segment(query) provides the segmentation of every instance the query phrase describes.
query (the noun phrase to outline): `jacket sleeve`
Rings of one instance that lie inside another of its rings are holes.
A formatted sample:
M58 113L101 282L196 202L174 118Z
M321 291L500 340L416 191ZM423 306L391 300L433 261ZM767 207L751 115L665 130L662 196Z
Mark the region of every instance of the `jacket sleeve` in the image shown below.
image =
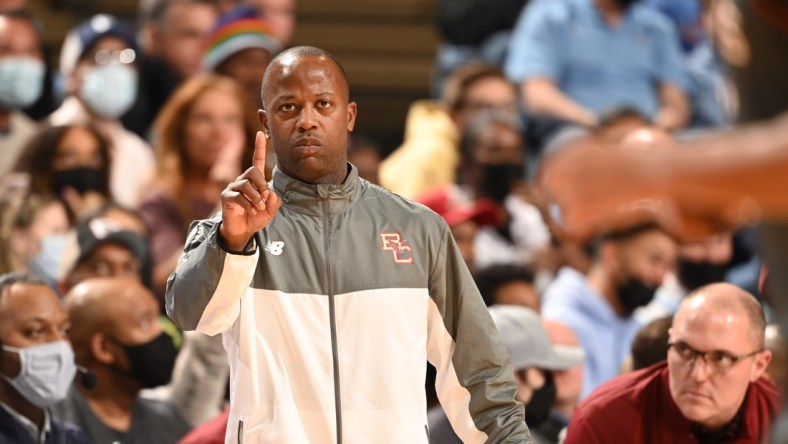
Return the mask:
M492 320L448 228L444 223L441 238L441 244L430 272L429 290L431 299L428 327L428 360L437 368L436 391L455 432L465 443L519 443L530 442L530 434L525 422L523 405L515 400L516 386L508 356Z
M255 272L258 258L257 249L247 254L232 254L223 249L218 240L218 231L221 221L220 214L211 219L199 221L192 224L183 253L175 270L168 279L165 300L167 314L177 326L184 330L195 330L208 335L213 335L223 332L231 327L240 313L240 302L244 295L251 291L250 285Z

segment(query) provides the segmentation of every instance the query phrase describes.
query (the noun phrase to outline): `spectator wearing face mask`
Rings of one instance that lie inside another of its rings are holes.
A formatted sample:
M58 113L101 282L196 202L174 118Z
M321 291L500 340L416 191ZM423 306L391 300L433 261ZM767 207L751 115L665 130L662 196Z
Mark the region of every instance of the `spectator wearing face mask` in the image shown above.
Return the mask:
M657 292L653 301L646 306L636 311L635 316L644 325L656 319L667 316L671 316L675 313L683 298L689 293L705 285L726 281L728 270L733 267L734 251L733 232L727 231L709 235L695 241L683 243L679 246L679 253L675 275L669 276Z
M57 197L65 203L72 221L105 205L112 197L110 191L110 158L109 147L105 139L92 124L75 124L62 126L46 126L39 129L27 144L15 168L16 172L27 173L30 177L30 187L33 192Z
M69 240L70 227L66 211L62 203L53 198L20 191L7 193L0 197L0 274L12 272L31 272L54 288L64 271Z
M485 199L495 203L497 215L496 224L482 227L475 238L475 267L482 268L496 264L534 265L545 254L551 236L538 208L523 197L527 185L525 175L527 164L525 143L522 134L522 124L515 115L498 109L483 109L475 113L466 124L461 141L462 159L458 172L460 185L476 199Z
M552 345L548 334L537 313L526 307L510 305L497 305L488 307L511 361L517 383L516 399L525 405L526 419L534 444L545 444L549 442L535 430L547 420L556 398L556 388L552 370L566 370L576 367L582 363L584 358L583 350L577 346ZM451 431L447 418L439 408L434 408L429 415L430 423L430 443L435 444L451 444L462 442Z
M74 361L74 354L66 334L69 324L67 315L56 295L43 281L29 274L11 273L0 276L0 343L2 347L0 354L0 442L19 444L87 444L91 442L77 427L54 418L50 411L51 406L64 398L77 371Z
M415 198L436 188L450 185L458 181L457 169L462 160L459 143L470 119L481 111L495 110L515 118L517 110L517 87L507 80L500 68L482 63L469 63L453 71L446 80L440 102L421 100L412 103L408 113L403 144L381 162L379 173L381 186L407 198Z
M91 122L109 140L111 159L111 176L110 189L114 198L122 205L132 207L136 205L141 189L153 174L154 162L153 153L149 145L136 135L126 130L119 121L120 116L130 108L137 96L138 74L136 63L136 45L132 31L113 16L100 13L70 31L63 44L60 59L60 70L64 80L66 97L62 105L48 119L51 125L63 125Z
M632 341L642 324L633 317L634 310L649 303L669 270L675 265L678 249L675 241L656 225L647 224L608 234L600 239L595 246L589 271L583 274L569 267L562 268L555 280L547 289L543 297L542 314L545 318L557 321L570 327L580 340L586 355L582 398L603 382L618 375L625 359L629 354Z
M32 136L35 130L35 122L21 111L35 102L42 94L45 78L45 66L39 31L31 17L23 13L0 13L0 78L0 177L9 171L22 150L27 139Z
M66 309L72 322L69 337L73 345L77 363L85 367L92 377L79 379L70 390L66 399L55 407L55 414L80 426L95 443L123 442L129 444L170 444L175 442L191 428L172 403L141 398L139 394L142 389L164 385L170 381L177 353L170 336L163 331L159 321L158 305L149 290L133 279L115 278L95 278L86 280L72 289L66 296Z

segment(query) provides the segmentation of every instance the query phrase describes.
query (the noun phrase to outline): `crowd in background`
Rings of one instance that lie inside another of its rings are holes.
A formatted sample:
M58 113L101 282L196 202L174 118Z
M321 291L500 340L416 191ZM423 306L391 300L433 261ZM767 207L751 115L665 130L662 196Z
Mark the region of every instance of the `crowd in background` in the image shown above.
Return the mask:
M750 302L769 320L769 284L748 226L690 242L679 241L654 223L603 234L584 244L561 235L560 217L532 185L540 158L578 141L599 140L623 150L679 150L678 141L727 130L736 109L712 29L729 13L703 0L439 0L437 10L441 44L436 53L432 95L410 105L401 145L385 157L377 141L361 135L352 139L347 155L364 179L425 205L445 219L501 334L513 363L518 390L535 443L583 442L601 397L622 385L619 375L635 371L667 372L682 360L732 379L716 386L715 404L733 412L719 441L719 429L675 400L696 442L721 442L747 425L751 383L764 392L765 417L777 414L776 390L785 387L786 359L778 327L762 326ZM141 0L137 27L106 14L93 15L70 31L63 42L57 69L46 59L39 22L25 10L24 0L0 4L0 63L0 342L4 346L0 363L0 436L15 442L223 443L227 417L228 368L221 338L180 331L164 316L164 290L184 247L191 222L217 212L221 191L251 164L263 72L273 56L291 44L296 20L296 0ZM690 342L674 336L686 325L733 303L748 329L765 329L765 337L753 339L758 352L772 350L771 360L755 354L757 377L727 371L753 350L719 347L708 335ZM37 347L58 344L58 356L73 356L76 366L55 393L39 390L19 376L36 355L24 353L22 343ZM434 370L425 362L429 426L433 444L458 442L434 392ZM691 307L684 297L706 290L712 295ZM269 146L265 176L270 177L276 158ZM572 420L577 405L587 400L581 419ZM68 441L48 441L58 432Z

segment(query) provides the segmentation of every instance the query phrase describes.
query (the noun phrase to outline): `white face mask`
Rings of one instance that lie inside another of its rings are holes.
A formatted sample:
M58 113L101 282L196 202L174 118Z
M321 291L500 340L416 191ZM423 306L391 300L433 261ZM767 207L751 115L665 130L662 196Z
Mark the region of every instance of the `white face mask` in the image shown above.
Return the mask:
M61 340L23 348L3 346L4 350L18 353L21 366L20 374L13 378L0 374L1 377L7 381L27 400L38 407L45 408L65 399L76 373L73 350L67 341Z
M45 67L42 60L28 56L12 56L0 58L0 107L8 109L21 109L33 104L40 97L43 90Z
M63 263L69 243L69 237L65 234L53 234L42 237L40 241L40 250L38 255L28 260L27 267L31 272L40 278L52 283L56 282L61 276L61 264Z
M132 107L137 96L138 84L138 74L136 70L127 64L113 63L94 67L84 76L79 93L81 98L86 105L94 114L107 119L117 119Z

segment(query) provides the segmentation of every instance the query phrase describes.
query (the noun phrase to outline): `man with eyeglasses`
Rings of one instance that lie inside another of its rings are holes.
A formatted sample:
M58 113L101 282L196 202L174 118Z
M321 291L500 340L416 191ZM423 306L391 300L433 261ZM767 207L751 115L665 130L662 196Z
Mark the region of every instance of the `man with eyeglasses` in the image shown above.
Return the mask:
M780 409L779 392L772 384L762 377L771 359L771 352L764 348L765 320L762 308L751 294L731 284L717 283L700 288L685 298L675 316L669 335L669 347L666 361L636 372L618 377L601 386L577 407L569 426L565 444L622 442L635 443L763 443L768 435L771 424Z

